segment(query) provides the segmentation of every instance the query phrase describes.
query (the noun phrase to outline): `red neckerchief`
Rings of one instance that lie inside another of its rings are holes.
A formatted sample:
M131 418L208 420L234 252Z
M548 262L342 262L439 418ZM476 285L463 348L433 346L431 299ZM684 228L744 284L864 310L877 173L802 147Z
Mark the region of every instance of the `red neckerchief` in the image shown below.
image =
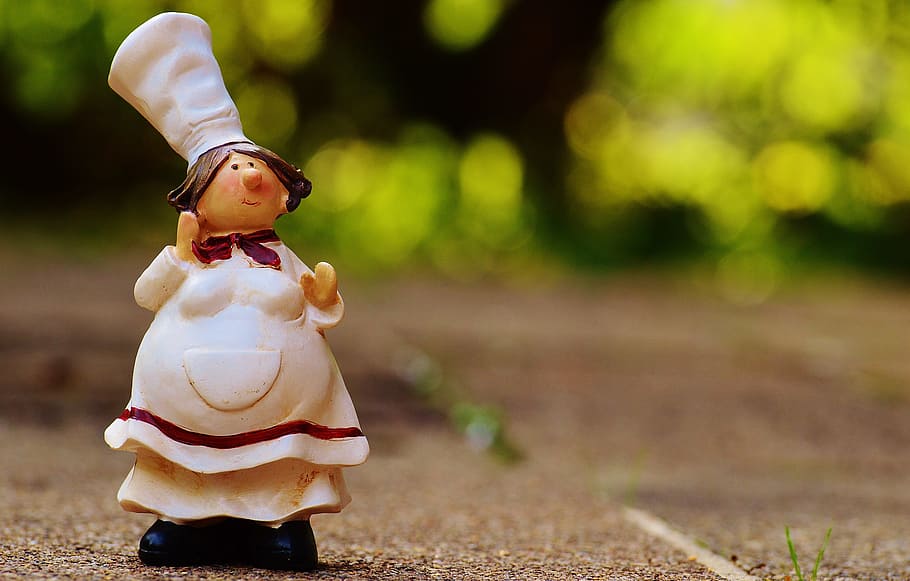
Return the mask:
M192 241L192 250L197 259L205 264L209 264L216 260L225 260L230 258L232 253L232 247L236 246L257 263L279 269L281 262L279 255L273 250L262 244L266 242L280 242L280 239L273 229L266 229L248 234L234 233L228 235L210 237L200 244Z

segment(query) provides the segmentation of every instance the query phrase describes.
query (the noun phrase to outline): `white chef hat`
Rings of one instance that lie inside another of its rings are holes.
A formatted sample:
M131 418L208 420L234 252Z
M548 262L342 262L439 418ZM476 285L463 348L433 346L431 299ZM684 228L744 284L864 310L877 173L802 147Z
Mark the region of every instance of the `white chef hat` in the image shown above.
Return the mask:
M194 15L181 13L162 13L148 20L127 36L114 56L109 77L110 86L145 117L164 137L173 149L192 165L200 155L215 147L233 142L251 142L243 133L238 111L225 87L220 69L212 51L210 29L206 22Z

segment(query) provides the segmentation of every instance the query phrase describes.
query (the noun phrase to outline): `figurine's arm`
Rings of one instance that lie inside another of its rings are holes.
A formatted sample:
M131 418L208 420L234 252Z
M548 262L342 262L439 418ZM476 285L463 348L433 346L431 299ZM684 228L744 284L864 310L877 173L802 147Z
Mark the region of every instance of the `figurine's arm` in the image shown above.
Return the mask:
M313 322L318 329L326 329L336 326L342 318L344 313L344 304L341 296L337 289L337 276L333 267L329 263L321 262L316 266L315 273L308 268L304 263L291 253L294 259L295 272L299 274L299 280L304 296L307 319Z
M199 237L200 227L196 214L184 210L178 218L176 245L166 247L138 279L134 288L134 296L138 305L155 313L179 287L188 274L190 265L195 262L191 243Z
M155 313L180 286L187 276L190 267L189 263L178 259L175 246L166 246L141 275L134 286L134 296L138 305Z

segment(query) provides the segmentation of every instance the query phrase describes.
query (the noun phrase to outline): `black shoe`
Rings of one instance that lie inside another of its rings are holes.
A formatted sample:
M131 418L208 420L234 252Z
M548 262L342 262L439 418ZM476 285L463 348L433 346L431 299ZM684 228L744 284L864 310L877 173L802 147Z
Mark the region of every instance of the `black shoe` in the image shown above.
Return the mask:
M308 520L287 522L276 528L260 525L249 531L248 542L246 549L246 560L250 565L261 568L277 570L312 571L317 567L317 549L314 534Z
M141 561L146 564L155 566L172 565L176 566L185 565L195 565L212 563L217 561L216 549L217 543L207 529L158 520L147 531L140 540L138 554Z

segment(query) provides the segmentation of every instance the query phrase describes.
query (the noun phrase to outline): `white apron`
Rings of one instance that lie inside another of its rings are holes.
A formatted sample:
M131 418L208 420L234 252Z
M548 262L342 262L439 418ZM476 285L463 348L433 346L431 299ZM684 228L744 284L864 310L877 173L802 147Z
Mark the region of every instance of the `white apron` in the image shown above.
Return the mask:
M257 264L235 247L231 258L207 265L179 261L172 246L165 248L139 278L134 291L138 305L158 313L140 345L135 364L131 399L126 411L105 430L105 441L114 449L136 452L138 460L117 495L125 510L153 513L166 520L188 522L228 516L275 524L321 512L338 512L349 501L340 468L365 462L369 449L342 378L321 330L337 325L343 313L342 301L322 311L305 302L299 279L309 269L281 242L264 244L280 255L280 270Z

